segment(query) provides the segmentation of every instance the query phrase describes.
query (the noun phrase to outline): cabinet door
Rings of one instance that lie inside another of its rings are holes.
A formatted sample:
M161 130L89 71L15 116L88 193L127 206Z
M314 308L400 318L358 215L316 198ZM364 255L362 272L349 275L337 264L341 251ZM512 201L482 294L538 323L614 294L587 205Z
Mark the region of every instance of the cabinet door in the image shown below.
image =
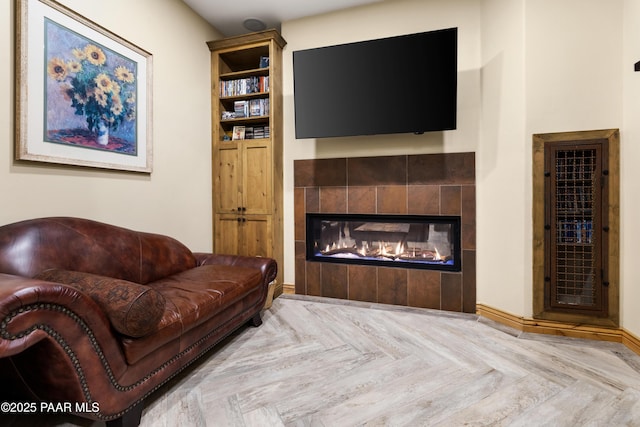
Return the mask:
M244 214L270 214L270 210L272 194L271 193L271 159L270 148L267 141L261 140L259 141L244 142L243 155L243 178L242 193L243 201L242 205Z
M216 171L214 187L215 209L217 213L225 213L236 212L241 205L239 176L241 172L240 158L238 145L230 143L219 146L214 155L214 160L217 166Z
M550 171L548 179L547 193L548 255L547 268L548 286L548 309L555 310L607 316L607 286L602 281L607 275L605 234L603 221L606 217L606 194L603 170L604 144L588 142L584 143L561 143L549 144L546 151L546 170Z
M245 215L241 224L243 254L251 256L273 257L271 233L271 217L264 215Z
M214 237L214 252L220 254L239 254L240 231L241 225L240 216L236 215L215 215L215 222L214 226L215 230Z

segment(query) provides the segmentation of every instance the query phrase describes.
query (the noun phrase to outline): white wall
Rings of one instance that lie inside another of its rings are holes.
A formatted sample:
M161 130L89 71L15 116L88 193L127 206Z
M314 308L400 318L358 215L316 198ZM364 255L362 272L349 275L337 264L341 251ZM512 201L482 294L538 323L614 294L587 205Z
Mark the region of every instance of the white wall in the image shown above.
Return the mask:
M524 129L525 113L524 14L524 0L483 0L482 5L482 102L481 139L476 157L477 161L477 301L510 313L531 314L531 258L530 245L531 211L528 203L531 197L531 191L526 184L527 165L530 160L529 144Z
M622 127L622 36L623 2L606 0L527 0L525 13L526 25L525 57L526 65L526 127L528 133L541 133Z
M628 330L640 337L640 311L637 306L640 299L640 275L637 270L640 251L640 224L638 220L640 209L640 169L637 164L640 159L640 72L634 72L634 64L640 60L640 0L624 0L624 6L622 24L624 42L621 69L623 80L623 125L621 131L621 224L621 324Z
M153 155L154 167L152 175L14 162L14 72L13 68L14 38L14 0L0 2L0 18L3 47L0 51L0 133L0 225L34 217L61 215L85 217L136 229L172 235L195 250L210 250L212 246L211 204L210 95L210 56L205 41L220 38L220 34L180 0L112 0L107 3L96 0L60 0L62 4L153 54ZM38 95L33 93L28 102L42 102Z

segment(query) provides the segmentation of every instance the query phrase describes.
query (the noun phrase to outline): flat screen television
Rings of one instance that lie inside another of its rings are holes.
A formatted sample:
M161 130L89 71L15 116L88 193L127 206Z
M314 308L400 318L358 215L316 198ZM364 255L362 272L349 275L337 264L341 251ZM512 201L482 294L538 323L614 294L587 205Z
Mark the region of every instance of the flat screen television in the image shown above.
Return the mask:
M304 50L293 51L295 122L295 134L298 139L401 133L418 133L456 129L457 67L457 28L439 30Z

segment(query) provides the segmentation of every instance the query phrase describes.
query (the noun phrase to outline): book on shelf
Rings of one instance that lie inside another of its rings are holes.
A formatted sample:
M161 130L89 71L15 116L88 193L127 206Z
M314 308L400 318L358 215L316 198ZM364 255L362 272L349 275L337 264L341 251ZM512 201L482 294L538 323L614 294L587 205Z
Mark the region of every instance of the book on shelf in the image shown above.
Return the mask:
M233 129L233 135L232 139L235 140L244 140L245 138L245 126L234 126Z

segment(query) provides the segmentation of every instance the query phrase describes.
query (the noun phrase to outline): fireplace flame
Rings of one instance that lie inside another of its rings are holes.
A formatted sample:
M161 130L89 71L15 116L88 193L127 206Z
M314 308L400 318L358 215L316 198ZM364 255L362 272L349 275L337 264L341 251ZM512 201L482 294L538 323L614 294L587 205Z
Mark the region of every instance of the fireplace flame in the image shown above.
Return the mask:
M365 256L367 255L367 251L365 242L363 242L362 245L361 249L359 250L359 254L363 256Z
M383 255L387 255L386 247L384 243L382 242L378 242L379 249L380 255L385 256Z
M414 245L404 240L397 241L386 241L380 240L373 242L364 240L359 242L347 235L347 237L341 236L335 240L328 242L325 246L325 250L319 252L326 256L346 258L359 257L389 260L393 261L397 260L421 262L420 259L430 263L441 262L449 262L450 256L443 256L440 252L437 247L427 248L418 244ZM314 245L317 249L321 244L316 240Z

